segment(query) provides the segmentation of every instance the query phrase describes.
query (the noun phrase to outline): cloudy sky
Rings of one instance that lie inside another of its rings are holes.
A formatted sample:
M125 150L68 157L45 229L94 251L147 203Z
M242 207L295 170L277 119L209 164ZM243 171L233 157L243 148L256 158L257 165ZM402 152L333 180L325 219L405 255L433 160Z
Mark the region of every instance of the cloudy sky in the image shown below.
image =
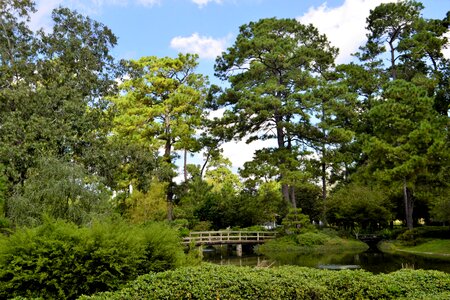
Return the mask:
M343 63L351 61L351 56L365 40L365 19L371 9L383 2L392 2L387 0L296 0L35 0L38 11L32 18L32 27L37 28L49 28L51 10L60 5L75 9L108 26L118 37L118 46L112 51L116 58L136 59L143 56L175 56L180 52L198 53L200 57L200 65L197 71L210 77L211 82L221 84L213 75L214 58L232 44L238 33L240 25L263 18L271 17L284 18L295 18L304 23L313 23L321 32L326 34L333 45L340 48L340 54L336 62ZM242 166L243 162L250 160L254 149L261 147L262 143L256 143L249 146L241 143L230 143L224 147L225 155L232 159L234 167ZM428 18L443 18L450 9L450 0L424 0L424 16Z

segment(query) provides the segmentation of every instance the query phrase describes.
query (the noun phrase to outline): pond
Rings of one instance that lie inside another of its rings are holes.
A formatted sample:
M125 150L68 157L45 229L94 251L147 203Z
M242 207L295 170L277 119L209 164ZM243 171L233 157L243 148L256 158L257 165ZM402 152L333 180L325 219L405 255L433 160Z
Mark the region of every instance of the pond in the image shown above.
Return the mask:
M373 273L389 273L403 268L420 269L427 269L438 270L450 273L450 258L446 259L441 259L424 257L411 254L392 254L384 253L376 249L370 249L364 252L317 253L312 252L308 253L281 252L272 254L270 256L256 255L247 249L246 254L242 257L237 257L234 252L227 252L226 247L219 247L214 248L212 247L203 250L204 261L225 265L229 264L233 265L250 266L270 266L293 265L317 268L332 269L359 268L366 270Z

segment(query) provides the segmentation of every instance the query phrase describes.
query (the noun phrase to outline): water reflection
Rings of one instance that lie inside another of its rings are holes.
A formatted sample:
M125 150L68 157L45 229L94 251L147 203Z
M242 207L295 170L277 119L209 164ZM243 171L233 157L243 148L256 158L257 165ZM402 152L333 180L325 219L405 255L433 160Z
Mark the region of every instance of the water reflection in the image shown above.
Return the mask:
M363 269L375 273L389 273L403 268L420 269L429 269L438 270L450 273L450 260L424 257L410 254L390 254L381 252L376 249L370 249L364 252L342 252L338 253L310 252L305 253L287 252L283 252L271 253L267 256L252 254L247 254L240 258L235 256L235 252L222 248L208 248L204 253L204 260L215 263L225 265L255 266L286 265L293 265L317 268L327 268L328 265L332 269L347 268L345 267L358 265Z

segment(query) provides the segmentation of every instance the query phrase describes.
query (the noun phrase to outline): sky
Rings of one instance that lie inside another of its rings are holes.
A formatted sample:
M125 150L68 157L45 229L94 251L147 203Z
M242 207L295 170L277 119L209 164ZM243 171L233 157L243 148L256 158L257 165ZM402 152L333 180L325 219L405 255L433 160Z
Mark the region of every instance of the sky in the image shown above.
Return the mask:
M340 49L336 63L349 63L352 59L352 55L365 40L365 20L371 9L384 2L394 2L389 0L208 0L35 0L38 12L32 17L31 24L34 29L43 28L48 31L51 26L51 10L59 6L69 7L102 23L111 29L118 38L118 45L111 51L116 59L137 59L143 56L175 57L179 53L196 53L200 56L197 72L208 76L211 83L225 85L214 77L214 59L233 44L241 25L264 18L294 18L305 24L311 23L317 27L321 33L325 33L332 44ZM231 159L234 171L245 162L252 159L254 150L268 145L270 142L257 142L247 145L243 142L236 143L231 142L223 146L225 156ZM442 19L450 8L450 0L424 0L424 17ZM445 56L450 57L450 49L448 49Z

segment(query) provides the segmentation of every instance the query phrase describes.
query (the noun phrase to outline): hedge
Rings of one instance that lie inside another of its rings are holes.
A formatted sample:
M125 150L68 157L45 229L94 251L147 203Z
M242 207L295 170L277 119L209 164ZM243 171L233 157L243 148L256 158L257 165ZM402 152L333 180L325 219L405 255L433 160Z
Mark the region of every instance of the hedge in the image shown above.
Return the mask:
M348 270L336 271L312 269L303 267L285 266L274 268L258 268L210 265L206 264L200 267L187 267L161 273L151 273L140 277L119 291L81 297L80 300L133 299L403 299L449 299L450 293L450 275L439 271L409 270L401 270L393 273L376 275L362 270Z

